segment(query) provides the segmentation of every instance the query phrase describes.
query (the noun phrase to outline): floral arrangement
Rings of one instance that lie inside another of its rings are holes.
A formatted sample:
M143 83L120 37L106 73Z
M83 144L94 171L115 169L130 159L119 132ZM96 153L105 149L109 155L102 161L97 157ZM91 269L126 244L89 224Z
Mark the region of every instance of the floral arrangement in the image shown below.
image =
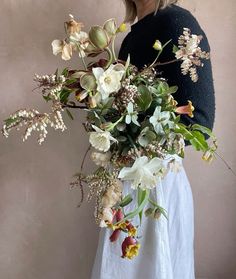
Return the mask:
M141 226L143 215L147 218L159 219L161 215L168 218L166 210L158 205L149 195L151 190L155 188L168 171L178 171L179 166L173 155L184 157L185 141L189 142L196 150L203 152L202 158L209 162L213 159L217 146L215 137L208 128L196 124L187 126L180 122L180 114L187 114L193 118L194 107L190 100L185 106L179 106L172 95L178 90L177 86L169 86L164 77L157 76L158 58L171 41L164 43L157 40L153 43L153 47L157 52L156 58L151 64L144 67L140 70L130 63L130 57L125 61L117 60L114 49L115 39L118 34L125 31L126 27L124 23L118 27L114 19L107 20L103 26L92 26L88 33L82 30L84 26L82 22L77 22L71 14L69 20L65 24L66 38L62 40L55 40L51 43L54 56L60 54L62 59L69 60L74 54L78 54L83 64L84 69L71 69L65 68L61 73L57 70L54 74L40 76L35 74L35 80L42 93L42 97L51 104L51 112L41 113L34 109L20 109L6 119L2 129L3 134L6 138L13 128L20 129L23 125L25 129L23 136L24 141L34 132L38 133L38 143L42 145L47 135L49 127L63 131L67 129L62 116L65 111L73 119L71 109L79 109L86 110L87 116L86 121L83 125L88 135L89 147L82 161L81 171L75 175L75 180L71 183L71 187L79 186L81 190L81 200L78 206L82 204L84 197L84 184L88 187L87 201L95 198L95 219L98 225L112 230L110 241L116 241L120 235L121 231L125 232L126 236L122 244L122 257L130 259L137 255L140 247L138 240L138 225L131 223L134 217L138 214ZM179 39L178 46L172 46L176 59L167 63L174 63L181 60L181 68L183 76L189 74L193 82L198 81L197 68L203 66L202 59L209 59L209 53L202 51L199 45L202 37L191 33L186 27ZM84 174L83 169L84 159L91 150L91 160L98 166L94 173ZM131 194L123 196L123 184L126 180L137 193L138 199L134 202ZM102 53L107 53L108 59L101 58L89 63L85 60L89 58L93 60ZM126 213L126 208L131 202L136 203L135 210ZM168 156L172 158L167 165L163 163ZM210 144L205 139L206 133L211 138Z

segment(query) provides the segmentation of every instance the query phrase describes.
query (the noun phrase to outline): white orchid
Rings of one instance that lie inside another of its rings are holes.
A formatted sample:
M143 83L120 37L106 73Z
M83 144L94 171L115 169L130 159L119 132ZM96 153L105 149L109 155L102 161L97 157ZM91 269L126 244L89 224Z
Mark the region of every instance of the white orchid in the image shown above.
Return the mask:
M121 87L121 80L125 72L125 67L121 64L112 65L114 64L110 65L108 69L104 71L104 69L100 67L96 67L92 69L92 71L96 79L97 85L97 89L100 93L101 95L101 99L103 100L109 97L109 95L113 92L117 92Z
M130 124L132 121L135 125L139 126L140 126L140 125L137 120L138 118L138 113L134 111L134 107L132 102L129 102L127 108L128 115L127 113L125 120L126 124Z
M162 174L163 166L164 168L163 162L162 160L156 157L152 159L151 158L150 162L147 156L143 156L136 159L132 167L123 167L120 172L118 176L118 178L131 181L131 188L136 190L139 186L142 189L151 189L155 187Z
M111 142L117 142L117 140L113 137L112 137L110 132L101 130L101 129L94 125L92 125L92 126L95 131L96 132L90 132L89 143L96 149L103 152L107 152L110 148Z
M157 134L164 134L164 126L166 126L168 124L170 128L173 127L174 124L171 120L170 122L170 117L171 115L169 111L161 111L161 106L157 106L152 117L150 117L149 122L153 125L154 129Z

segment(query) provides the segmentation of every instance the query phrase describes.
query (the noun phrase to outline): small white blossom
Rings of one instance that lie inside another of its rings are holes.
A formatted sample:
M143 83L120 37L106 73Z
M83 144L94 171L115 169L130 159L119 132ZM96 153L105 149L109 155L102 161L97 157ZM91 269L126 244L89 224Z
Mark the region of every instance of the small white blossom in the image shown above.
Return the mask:
M126 124L130 124L132 121L135 125L139 126L140 126L140 125L137 120L138 118L138 114L135 110L134 112L134 107L132 102L129 102L127 108L128 115L127 113L125 120Z
M153 125L154 129L157 134L164 134L164 128L168 123L169 127L173 126L173 122L169 120L171 115L169 111L161 111L161 106L157 106L152 117L150 117L149 122Z
M111 153L109 152L104 153L98 152L92 152L91 154L91 158L94 163L99 166L105 167L109 164L111 156Z

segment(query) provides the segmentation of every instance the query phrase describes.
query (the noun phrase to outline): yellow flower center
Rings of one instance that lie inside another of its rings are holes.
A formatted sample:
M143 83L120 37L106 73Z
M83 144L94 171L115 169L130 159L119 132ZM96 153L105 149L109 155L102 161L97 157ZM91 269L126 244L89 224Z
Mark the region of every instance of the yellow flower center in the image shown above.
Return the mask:
M106 82L104 83L110 84L111 82L111 77L107 76L108 77L105 77L104 81Z
M130 259L131 259L136 256L138 255L140 246L140 243L136 243L138 244L129 245L126 249L125 257L129 258Z

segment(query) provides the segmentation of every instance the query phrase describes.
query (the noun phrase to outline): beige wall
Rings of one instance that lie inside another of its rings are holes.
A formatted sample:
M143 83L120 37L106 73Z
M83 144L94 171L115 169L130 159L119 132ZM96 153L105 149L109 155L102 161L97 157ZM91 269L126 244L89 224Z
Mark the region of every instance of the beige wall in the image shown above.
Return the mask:
M93 204L84 204L80 210L75 207L79 196L79 190L69 191L68 184L73 173L77 171L83 152L87 145L87 138L78 122L66 121L70 129L62 135L51 133L42 148L32 138L24 145L15 133L7 140L0 138L0 279L88 279L96 250L98 235L98 230L93 219ZM51 73L57 67L69 65L51 54L50 43L53 39L63 37L63 22L69 13L77 15L87 24L101 24L106 18L115 17L121 22L124 11L120 2L116 0L82 0L40 0L0 0L0 57L1 73L0 77L1 91L0 119L1 121L12 111L20 107L35 107L46 110L47 107L36 92L32 92L34 85L32 79L34 73ZM236 179L226 168L220 160L216 160L211 166L207 165L200 160L200 155L188 150L185 164L193 190L195 206L195 241L196 271L198 277L228 279L236 278L236 224L235 220L236 202ZM236 86L235 73L235 46L236 42L235 33L236 2L232 0L225 0L223 7L215 0L186 1L182 3L195 14L205 29L211 43L217 105L215 131L219 139L219 153L225 157L234 169L236 169L235 148L236 119L235 114L235 90ZM76 114L77 120L81 122L82 114ZM77 66L77 61L73 59L73 65ZM118 50L120 42L116 42Z

